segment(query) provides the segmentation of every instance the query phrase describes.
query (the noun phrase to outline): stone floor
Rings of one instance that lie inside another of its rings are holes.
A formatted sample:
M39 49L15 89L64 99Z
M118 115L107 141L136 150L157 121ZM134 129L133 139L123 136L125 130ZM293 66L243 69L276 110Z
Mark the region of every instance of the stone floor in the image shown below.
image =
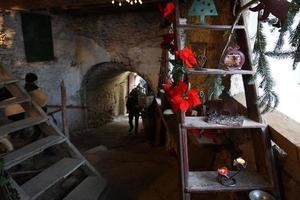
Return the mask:
M109 186L101 200L179 200L178 174L177 159L166 154L165 147L156 147L149 144L144 135L140 124L138 136L128 134L128 125L126 117L122 117L96 130L72 138L72 141L97 170L108 180ZM199 195L193 196L191 200L229 199L237 199L241 200L241 198L236 198L231 194L217 193L219 194Z
M178 173L177 161L174 157L168 156L164 147L153 147L144 137L142 128L142 124L140 124L138 136L128 134L128 127L127 118L123 117L115 120L115 121L100 128L84 135L74 137L72 141L84 155L109 182L110 186L106 192L104 199L109 200L174 200L178 199L178 191L177 186L178 182L177 171Z

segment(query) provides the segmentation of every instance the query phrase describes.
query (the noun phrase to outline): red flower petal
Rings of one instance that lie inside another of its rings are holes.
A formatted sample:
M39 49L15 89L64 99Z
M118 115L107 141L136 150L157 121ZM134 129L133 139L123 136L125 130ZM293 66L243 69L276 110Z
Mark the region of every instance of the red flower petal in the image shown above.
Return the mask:
M172 2L168 3L167 3L163 11L163 16L166 17L170 17L170 14L171 16L174 12L175 8L175 4Z
M219 169L218 170L218 174L225 176L227 176L229 172L228 168L227 167L223 167Z
M187 100L183 100L180 104L180 110L184 112L186 112L190 106L189 102Z
M176 104L180 104L183 100L182 96L177 95L173 97L169 100L173 103Z
M190 68L196 65L197 63L197 61L194 54L189 48L186 47L184 48L180 51L176 51L176 55L179 56L180 59L184 62L186 67Z
M179 92L180 90L181 94L184 94L185 92L188 88L187 83L186 85L183 81L179 81L178 83L178 87L177 85Z
M191 107L193 107L201 104L202 103L200 98L196 90L192 89L190 89L187 93L189 104L190 102Z

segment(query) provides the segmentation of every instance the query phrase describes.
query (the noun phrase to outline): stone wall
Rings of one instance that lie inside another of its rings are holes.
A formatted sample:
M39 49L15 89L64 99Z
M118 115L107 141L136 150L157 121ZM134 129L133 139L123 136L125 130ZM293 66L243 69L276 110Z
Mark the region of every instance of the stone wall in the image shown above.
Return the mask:
M159 46L161 39L161 30L159 29L160 15L158 12L149 12L122 13L113 15L76 17L65 15L52 15L52 31L55 60L46 62L40 62L28 63L25 58L23 39L21 25L21 18L19 13L13 13L5 16L5 28L9 28L15 31L15 35L13 45L10 49L0 49L0 62L16 76L23 79L27 72L35 72L39 77L38 85L48 92L50 97L49 104L60 104L60 93L59 86L61 80L64 80L67 91L68 104L72 104L76 105L81 104L80 91L82 81L84 76L93 65L109 62L121 63L125 70L135 71L141 75L148 81L151 88L155 90L157 85L159 72L161 51ZM70 129L73 130L83 126L83 111L73 109L68 111ZM59 114L55 116L59 119Z
M124 70L123 65L116 63L102 63L94 66L88 71L84 77L82 84L82 101L89 107L88 112L88 119L89 127L98 127L108 122L112 121L113 118L120 115L124 115L126 111L125 106L126 97L128 93L128 80L130 72Z

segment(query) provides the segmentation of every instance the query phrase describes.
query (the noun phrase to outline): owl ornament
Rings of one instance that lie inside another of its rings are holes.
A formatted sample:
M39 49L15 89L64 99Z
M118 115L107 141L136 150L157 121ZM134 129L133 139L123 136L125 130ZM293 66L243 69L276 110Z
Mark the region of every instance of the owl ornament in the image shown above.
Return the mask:
M245 55L240 51L239 50L240 47L236 45L237 46L231 47L230 46L227 50L227 52L224 57L224 64L227 70L232 70L241 69L242 67L245 62Z
M278 18L278 20L276 24L273 24L274 27L281 27L281 26L285 21L287 17L287 14L291 5L291 3L285 0L260 0L260 3L256 6L252 8L249 8L250 10L255 12L263 10L263 14L262 15L259 19L261 20L265 20L268 18L269 14L271 14Z

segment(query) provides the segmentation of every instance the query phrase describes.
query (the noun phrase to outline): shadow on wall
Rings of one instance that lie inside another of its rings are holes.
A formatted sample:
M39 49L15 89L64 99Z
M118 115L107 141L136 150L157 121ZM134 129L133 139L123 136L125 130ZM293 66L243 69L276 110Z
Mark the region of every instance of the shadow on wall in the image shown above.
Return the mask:
M125 106L128 93L133 88L142 80L143 84L147 83L143 79L138 76L123 65L119 63L108 62L95 65L87 72L83 79L81 86L81 102L89 107L88 108L87 116L88 122L88 128L94 128L102 126L107 123L111 122L114 118L126 114L126 110Z

